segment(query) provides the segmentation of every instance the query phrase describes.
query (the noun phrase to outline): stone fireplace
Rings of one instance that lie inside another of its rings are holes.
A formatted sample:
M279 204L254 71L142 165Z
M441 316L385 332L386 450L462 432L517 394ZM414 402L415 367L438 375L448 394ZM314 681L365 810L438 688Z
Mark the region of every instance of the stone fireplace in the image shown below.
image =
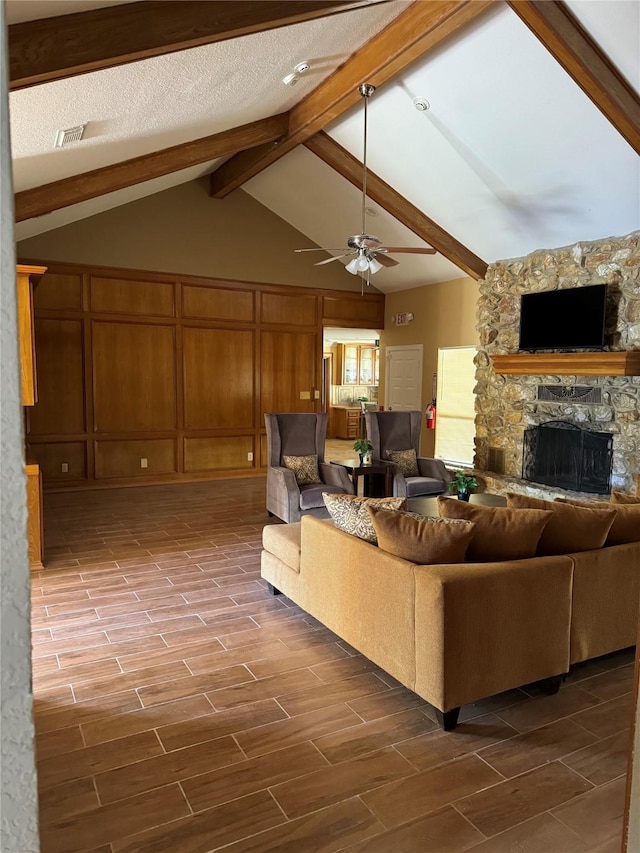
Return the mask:
M477 318L481 341L476 358L476 469L491 491L525 491L547 498L569 494L582 495L580 488L533 483L523 477L523 465L526 465L525 431L550 421L561 421L578 428L608 436L611 452L610 488L634 492L640 470L640 372L636 355L632 368L620 366L625 354L640 351L640 231L620 238L581 243L553 250L538 251L526 257L490 265L486 278L481 282ZM513 364L508 370L500 368L500 357L518 352L519 307L522 293L608 282L605 357L608 353L621 355L607 376L607 366L584 368L585 359L575 356L570 374L565 370L552 373L552 359L529 355L527 366L521 374ZM492 361L498 356L498 368L506 371L501 374ZM594 498L593 490L585 498Z

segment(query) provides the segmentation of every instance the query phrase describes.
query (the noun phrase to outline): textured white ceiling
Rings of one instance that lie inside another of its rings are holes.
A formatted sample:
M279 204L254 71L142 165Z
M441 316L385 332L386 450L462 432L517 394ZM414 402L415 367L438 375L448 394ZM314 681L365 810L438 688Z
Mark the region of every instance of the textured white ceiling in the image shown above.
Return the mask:
M536 249L626 233L640 228L640 170L637 156L511 10L502 4L378 90L369 102L369 168L485 261L522 256ZM392 2L13 92L10 99L15 188L21 190L226 129L289 109L408 5L404 0ZM243 186L259 201L307 235L310 243L337 249L362 227L360 193L306 149L299 147ZM640 86L640 4L634 0L569 0L568 6L636 89ZM18 238L48 230L211 171L220 160L18 224ZM398 256L399 266L377 272L374 284L384 292L460 277L461 271L440 255ZM356 157L362 158L362 110L360 104L326 130ZM382 210L367 221L367 229L390 245L424 245L410 232ZM85 140L62 150L52 150L57 130L88 122ZM56 15L69 3L9 0L8 14L22 13L28 4ZM280 81L303 58L312 61L312 71L293 88L284 87ZM430 100L431 110L419 113L412 104L416 95ZM309 264L327 256L309 252Z

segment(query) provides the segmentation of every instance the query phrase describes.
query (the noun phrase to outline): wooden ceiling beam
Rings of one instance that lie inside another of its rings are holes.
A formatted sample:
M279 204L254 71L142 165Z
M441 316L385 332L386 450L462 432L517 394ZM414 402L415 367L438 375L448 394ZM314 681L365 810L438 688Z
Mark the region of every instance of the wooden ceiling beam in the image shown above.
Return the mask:
M164 54L293 24L389 0L262 0L145 0L136 2L15 24L8 27L10 90L19 89Z
M367 169L367 196L423 240L427 242L453 263L475 279L481 279L485 276L488 264L473 253L379 177ZM323 131L304 142L306 147L360 190L362 190L363 164Z
M269 150L257 152L241 152L217 169L211 176L210 193L220 199L266 168L285 154L314 135L353 106L360 98L357 88L360 83L365 82L380 86L420 57L440 44L454 33L484 13L497 0L418 0L369 41L350 59L291 110L288 134Z
M640 154L640 98L633 88L584 29L561 0L507 0L508 4L631 146Z
M15 218L17 222L46 214L58 209L219 158L228 156L242 149L269 144L286 132L288 124L288 113L284 113L179 145L117 163L17 193L15 197Z

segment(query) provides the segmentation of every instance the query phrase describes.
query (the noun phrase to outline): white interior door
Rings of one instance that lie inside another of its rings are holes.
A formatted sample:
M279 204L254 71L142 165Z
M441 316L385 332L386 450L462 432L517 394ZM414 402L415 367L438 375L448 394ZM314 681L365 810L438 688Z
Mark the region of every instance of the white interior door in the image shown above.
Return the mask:
M422 378L423 344L418 344L407 346L395 346L386 348L385 400L385 410L401 411L422 410Z

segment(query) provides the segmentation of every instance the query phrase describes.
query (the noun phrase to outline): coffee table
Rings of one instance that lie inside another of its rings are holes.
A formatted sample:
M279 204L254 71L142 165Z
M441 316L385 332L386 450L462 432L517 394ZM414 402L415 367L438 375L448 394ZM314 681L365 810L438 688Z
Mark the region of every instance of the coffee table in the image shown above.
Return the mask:
M435 517L439 516L437 496L420 496L408 499L408 506L409 510L426 516ZM470 496L470 503L483 506L506 506L507 502L505 496L489 493L472 493ZM453 496L446 496L447 499L458 500L458 498Z
M357 459L349 459L338 462L332 460L331 464L340 465L345 468L350 475L354 485L354 493L358 495L358 479L364 476L363 487L363 494L366 496L387 497L392 495L393 485L393 463L380 460L375 460L370 463L362 463ZM382 487L370 480L374 477L384 477L384 482Z

